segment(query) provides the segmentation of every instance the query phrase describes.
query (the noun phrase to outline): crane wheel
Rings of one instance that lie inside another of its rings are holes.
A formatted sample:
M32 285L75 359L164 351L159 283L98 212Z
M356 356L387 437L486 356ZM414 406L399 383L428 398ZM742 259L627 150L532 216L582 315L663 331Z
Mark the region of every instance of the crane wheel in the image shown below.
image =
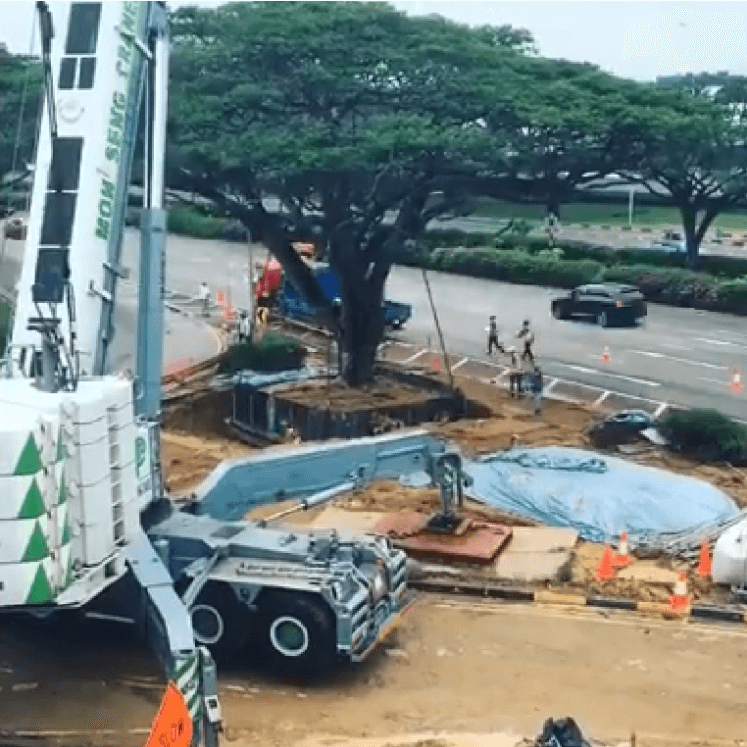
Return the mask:
M249 633L249 617L247 608L241 604L232 590L225 584L208 583L202 590L190 609L190 613L195 640L198 644L206 646L217 661L225 660L239 653L245 647Z
M259 633L265 655L274 669L301 675L321 674L329 669L333 663L336 655L335 625L331 610L322 599L313 595L296 592L272 591L261 601L259 616Z

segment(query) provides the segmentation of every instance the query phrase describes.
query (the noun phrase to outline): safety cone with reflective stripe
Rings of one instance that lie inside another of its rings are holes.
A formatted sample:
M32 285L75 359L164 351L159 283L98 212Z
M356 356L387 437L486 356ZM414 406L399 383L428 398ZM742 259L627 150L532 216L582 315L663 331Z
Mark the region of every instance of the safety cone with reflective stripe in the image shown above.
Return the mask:
M613 565L613 554L610 546L606 545L599 565L595 573L595 579L598 581L606 581L615 578L615 571Z
M697 571L698 576L702 578L708 578L711 574L712 561L711 560L710 547L708 542L704 540L701 545L699 560Z
M608 363L612 360L611 359L609 348L608 346L605 346L603 354L601 359L603 363Z
M628 541L627 532L622 532L620 536L620 540L617 552L613 559L612 564L614 568L622 568L626 567L630 564L631 560L628 554Z
M687 576L685 572L681 572L677 581L674 586L674 591L670 599L669 612L680 613L686 612L690 609L691 601L687 589Z
M737 369L733 374L731 382L730 387L733 393L737 394L741 392L744 387L742 380L741 372Z

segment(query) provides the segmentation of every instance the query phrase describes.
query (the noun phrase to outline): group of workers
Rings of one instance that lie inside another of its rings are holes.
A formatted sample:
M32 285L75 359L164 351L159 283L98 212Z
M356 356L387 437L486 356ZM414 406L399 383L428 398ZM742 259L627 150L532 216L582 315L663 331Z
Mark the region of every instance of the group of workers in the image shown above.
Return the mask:
M492 356L494 350L505 355L510 355L509 378L509 392L511 397L520 398L524 393L531 394L534 400L535 415L541 413L542 394L544 386L541 368L537 363L532 348L535 338L529 320L525 320L514 337L523 341L523 349L520 356L514 348L508 349L499 341L497 319L495 315L489 317L487 354Z

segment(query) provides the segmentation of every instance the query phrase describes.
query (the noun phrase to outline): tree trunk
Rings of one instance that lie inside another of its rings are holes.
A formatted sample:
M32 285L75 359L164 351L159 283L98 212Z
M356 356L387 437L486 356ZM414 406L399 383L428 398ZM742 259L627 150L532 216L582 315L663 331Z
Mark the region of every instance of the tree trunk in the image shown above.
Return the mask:
M702 263L699 254L700 241L699 237L699 233L696 229L697 211L692 205L680 206L680 210L682 217L683 228L685 235L687 264L692 269L698 269Z
M386 275L382 279L380 273L368 272L364 254L351 236L339 237L331 243L330 262L339 279L342 304L342 336L341 343L343 363L342 377L349 386L359 386L373 380L376 352L384 334L383 303L383 288Z
M384 335L383 305L383 288L377 288L370 282L361 277L354 278L342 277L341 282L343 309L342 323L343 327L342 345L344 366L343 377L346 383L351 386L359 386L372 380L374 376L374 367L377 349Z

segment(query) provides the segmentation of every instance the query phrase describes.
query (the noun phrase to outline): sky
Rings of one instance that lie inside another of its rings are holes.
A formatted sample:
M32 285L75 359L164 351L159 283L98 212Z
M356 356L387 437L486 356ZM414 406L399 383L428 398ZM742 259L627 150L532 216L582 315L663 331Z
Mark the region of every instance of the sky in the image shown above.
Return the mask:
M527 29L532 33L542 56L592 63L613 74L638 80L653 80L658 76L690 72L716 72L725 70L735 74L747 74L747 3L740 0L699 0L687 2L664 0L509 0L505 2L451 0L447 2L392 2L397 8L411 14L438 14L468 25L510 25ZM13 53L28 52L34 9L34 0L0 0L0 42L4 42ZM211 6L219 2L169 2L170 7L186 5Z

